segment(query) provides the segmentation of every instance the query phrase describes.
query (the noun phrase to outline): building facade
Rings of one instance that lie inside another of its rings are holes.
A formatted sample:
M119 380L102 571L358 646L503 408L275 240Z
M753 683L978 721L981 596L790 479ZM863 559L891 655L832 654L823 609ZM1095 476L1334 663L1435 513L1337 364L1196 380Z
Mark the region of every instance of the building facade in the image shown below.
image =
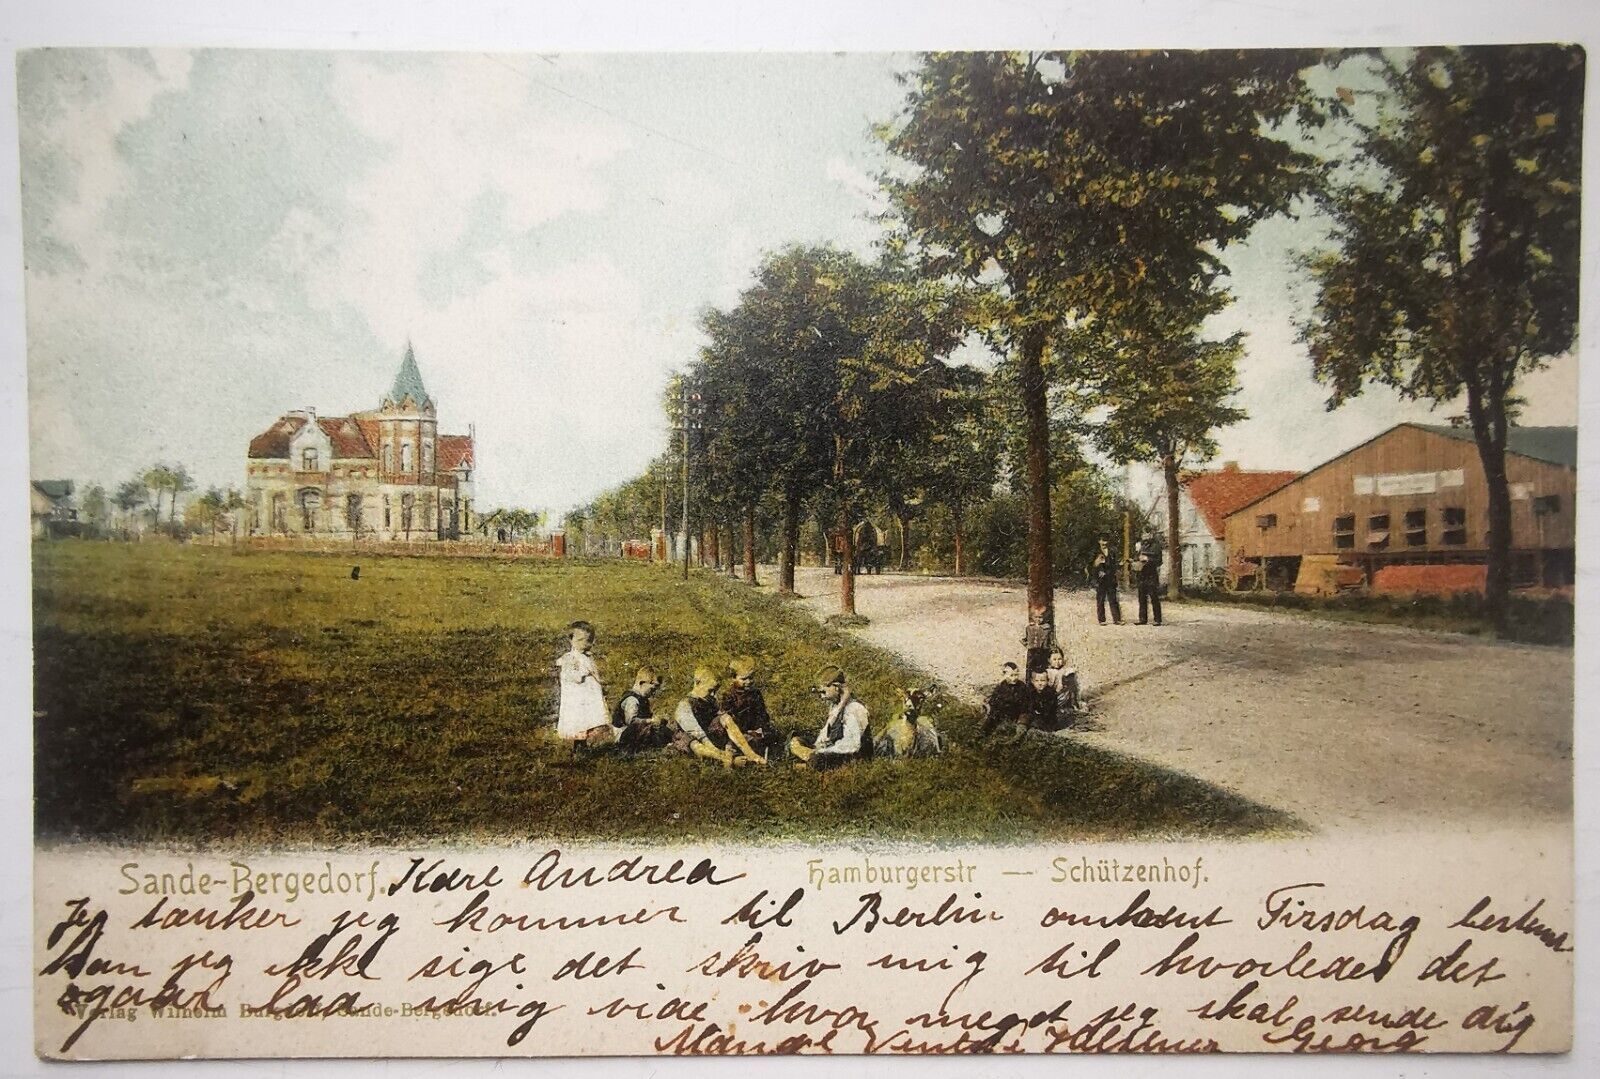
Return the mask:
M1396 426L1232 512L1225 522L1231 556L1260 564L1270 582L1293 581L1305 556L1319 556L1362 569L1369 583L1385 567L1484 564L1488 550L1488 492L1480 460L1470 429L1409 423ZM1512 582L1519 586L1564 587L1573 583L1575 564L1576 427L1512 427L1507 437L1506 467L1512 502Z
M1225 526L1228 514L1292 480L1299 474L1292 471L1242 470L1235 462L1227 462L1219 469L1189 473L1181 479L1179 499L1179 564L1182 584L1204 586L1229 563ZM1153 488L1151 503L1154 508L1151 529L1166 543L1168 535L1165 488Z
M460 539L474 528L472 473L475 467L473 435L438 434L436 404L426 391L409 343L394 383L375 410L320 418L314 410L291 411L250 441L247 462L247 511L251 535L383 540L408 542Z

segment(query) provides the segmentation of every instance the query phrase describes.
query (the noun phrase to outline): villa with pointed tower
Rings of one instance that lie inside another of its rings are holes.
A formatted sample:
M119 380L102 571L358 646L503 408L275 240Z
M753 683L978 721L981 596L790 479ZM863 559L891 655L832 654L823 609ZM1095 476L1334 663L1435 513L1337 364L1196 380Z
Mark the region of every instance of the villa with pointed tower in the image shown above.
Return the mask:
M247 465L247 508L251 535L410 541L456 540L468 534L475 525L472 503L473 435L438 434L436 403L428 394L409 343L394 382L376 410L320 417L314 409L288 412L249 442Z

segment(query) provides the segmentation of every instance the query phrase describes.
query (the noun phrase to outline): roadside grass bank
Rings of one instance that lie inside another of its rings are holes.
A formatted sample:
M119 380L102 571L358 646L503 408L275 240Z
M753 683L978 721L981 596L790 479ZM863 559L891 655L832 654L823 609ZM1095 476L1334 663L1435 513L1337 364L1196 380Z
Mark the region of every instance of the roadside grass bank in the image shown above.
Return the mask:
M1065 739L1032 739L1018 747L977 743L978 710L944 694L934 715L953 747L934 761L864 763L821 775L779 767L724 770L681 755L578 761L554 737L554 660L566 647L565 626L579 617L593 623L608 704L647 662L666 676L657 711L669 711L686 691L693 667L751 653L777 724L792 732L814 732L824 718L810 679L826 663L842 665L878 727L892 716L902 686L927 684L930 678L889 653L822 625L794 605L707 571L682 582L673 568L621 561L429 559L250 551L169 544L119 544L68 540L33 547L36 832L49 839L330 843L527 838L837 842L852 839L1006 842L1173 836L1231 837L1302 830L1295 818L1185 775Z

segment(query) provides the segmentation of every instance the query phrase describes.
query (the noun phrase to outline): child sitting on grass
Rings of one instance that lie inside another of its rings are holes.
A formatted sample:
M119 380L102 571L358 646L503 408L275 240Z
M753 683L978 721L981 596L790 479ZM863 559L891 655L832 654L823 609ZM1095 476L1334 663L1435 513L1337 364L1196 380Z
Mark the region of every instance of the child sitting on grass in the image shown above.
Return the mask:
M1031 672L1029 676L1030 690L1030 703L1025 729L1047 733L1053 733L1058 729L1057 696L1046 669L1039 669Z
M981 733L986 737L1002 724L1011 724L1018 732L1024 728L1032 705L1032 695L1030 687L1024 683L1020 669L1015 662L1007 662L1002 665L1001 680L990 693L985 706L985 712Z
M671 743L672 735L667 725L653 716L651 699L661 686L661 680L653 668L645 666L638 669L632 688L621 696L612 713L611 724L618 748L624 755L661 748Z
M1057 700L1057 718L1061 727L1071 727L1075 715L1083 711L1079 679L1076 670L1067 667L1064 650L1058 646L1051 649L1047 674Z
M718 681L717 673L703 666L695 669L690 694L679 702L675 712L675 722L678 729L673 740L682 750L704 759L717 761L725 768L732 768L737 763L744 763L744 758L736 756L730 741L715 722L720 712L715 691Z
M560 691L557 730L558 736L569 741L576 752L579 745L598 745L610 739L610 718L606 709L597 665L591 654L595 639L594 629L587 621L578 620L568 626L569 649L556 663Z
M814 687L828 709L822 728L809 742L799 737L790 738L789 750L797 768L809 768L815 771L829 770L870 754L872 748L868 710L851 694L843 669L830 664L817 673Z

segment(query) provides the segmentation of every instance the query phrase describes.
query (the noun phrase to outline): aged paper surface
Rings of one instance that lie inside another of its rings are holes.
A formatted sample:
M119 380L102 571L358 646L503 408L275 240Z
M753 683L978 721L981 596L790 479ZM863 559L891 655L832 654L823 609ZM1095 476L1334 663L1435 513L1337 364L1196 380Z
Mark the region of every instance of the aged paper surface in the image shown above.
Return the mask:
M1329 245L1308 200L1295 218L1271 210L1226 264L1233 303L1208 331L1129 319L1124 332L1226 344L1237 385L1187 455L1174 545L1159 452L1111 437L1115 400L1143 401L1116 342L1074 340L1111 366L1051 379L1090 395L1051 430L1085 457L1054 466L1053 612L1030 610L1025 417L1003 405L972 422L871 381L826 391L848 395L785 554L780 422L811 408L760 412L798 360L741 375L722 315L755 312L795 244L831 249L805 272L842 292L919 201L895 201L890 156L870 126L895 122L920 55L660 57L130 50L37 51L19 56L32 444L36 828L31 975L34 1051L47 1058L1310 1052L1563 1053L1574 1043L1573 584L1578 575L1575 344L1535 341L1507 458L1514 624L1503 641L1484 636L1489 487L1459 395L1432 408L1378 382L1324 414L1338 372L1315 381L1307 346L1348 347L1302 253ZM1027 335L983 307L920 325L917 344L1006 401ZM1510 168L1576 227L1574 162L1529 137ZM1383 76L1309 58L1311 96L1361 117ZM1527 301L1557 323L1578 286L1572 250L1541 233L1529 266L1573 271ZM753 754L722 724L744 668L772 711ZM612 715L653 668L656 745L626 746ZM824 769L812 751L850 734L855 699L877 756ZM1143 254L1135 281L1107 278L1103 317L1153 296ZM1127 625L1094 617L1103 535ZM909 308L888 306L803 325L824 342L841 325L889 326ZM1144 626L1142 571L1191 593ZM894 284L922 315L946 302L920 264ZM871 359L917 385L934 376L890 342ZM1050 714L1004 711L1038 667ZM971 430L978 456L952 460L923 434ZM1524 118L1538 134L1571 122L1563 99ZM725 712L695 713L701 669ZM1348 142L1311 138L1302 149L1331 160ZM787 559L799 600L775 598ZM576 691L592 669L600 713Z
M1373 857L1371 839L1273 846L1096 844L1027 851L999 848L663 851L526 846L513 849L284 855L42 850L36 862L42 974L35 1012L40 1054L73 1058L279 1055L291 1036L295 1055L371 1056L376 1047L405 1045L405 1055L1099 1052L1562 1052L1571 1045L1571 878L1557 831L1547 851L1492 831L1473 838L1415 835L1403 861Z

